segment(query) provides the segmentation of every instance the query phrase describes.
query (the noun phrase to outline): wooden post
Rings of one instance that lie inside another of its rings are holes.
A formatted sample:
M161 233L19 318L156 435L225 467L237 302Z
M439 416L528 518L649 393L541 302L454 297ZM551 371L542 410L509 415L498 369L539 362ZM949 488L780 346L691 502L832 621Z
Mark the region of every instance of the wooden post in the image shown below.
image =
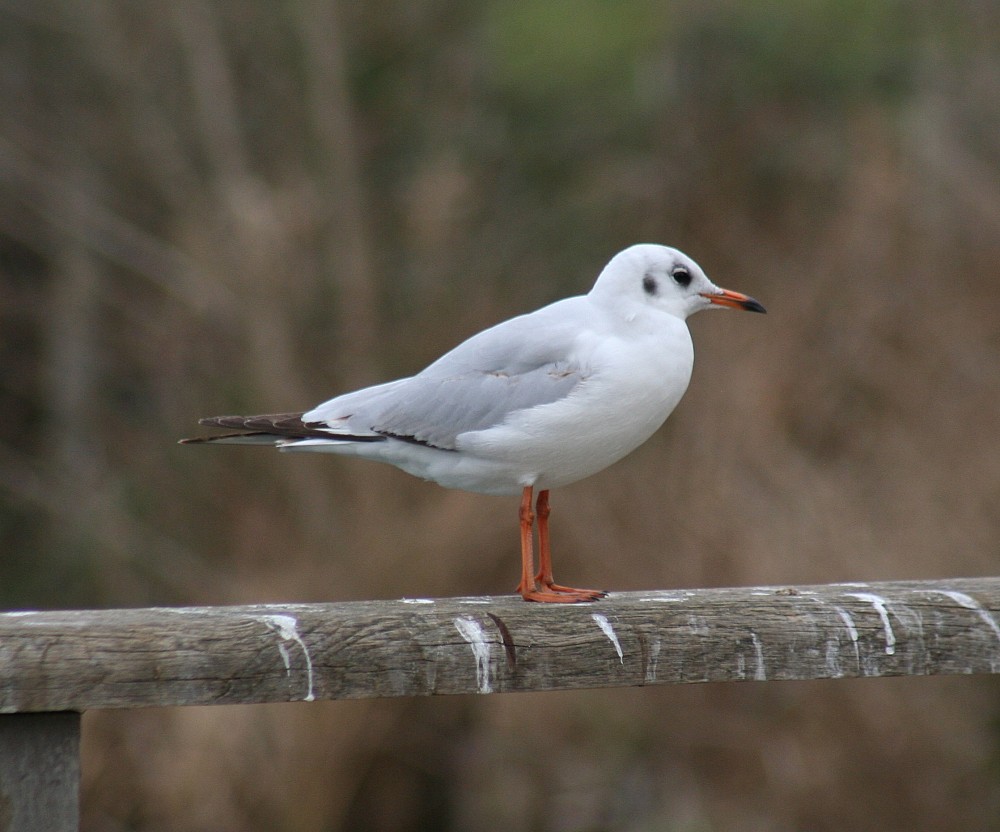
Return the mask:
M763 681L855 677L1000 673L1000 577L816 586L676 590L616 593L596 603L565 605L526 603L514 596L229 607L0 613L0 713L9 713L356 698L573 689L718 681Z
M51 712L45 713L0 715L0 832L77 832L79 825L79 778L80 714L75 712Z
M532 604L513 596L230 607L0 613L0 832L69 832L78 828L80 711L95 709L474 693L478 694L719 681L756 681L912 675L1000 674L1000 577L814 586L676 590L615 593L597 603L569 605Z

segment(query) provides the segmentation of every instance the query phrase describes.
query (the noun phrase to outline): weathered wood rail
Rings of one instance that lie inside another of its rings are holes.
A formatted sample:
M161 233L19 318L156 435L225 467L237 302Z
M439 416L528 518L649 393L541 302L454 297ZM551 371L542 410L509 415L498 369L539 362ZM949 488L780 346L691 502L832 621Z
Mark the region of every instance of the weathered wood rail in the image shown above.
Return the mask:
M586 605L530 605L513 596L227 607L0 613L0 813L0 830L69 830L77 827L79 712L95 709L550 690L695 682L1000 673L1000 577L950 580L612 593L606 600Z

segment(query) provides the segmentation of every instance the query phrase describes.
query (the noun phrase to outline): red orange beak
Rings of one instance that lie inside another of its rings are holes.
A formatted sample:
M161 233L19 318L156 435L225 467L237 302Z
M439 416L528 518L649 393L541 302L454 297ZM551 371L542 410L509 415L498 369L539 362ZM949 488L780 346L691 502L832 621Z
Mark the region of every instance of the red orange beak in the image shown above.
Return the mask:
M753 298L741 293L729 290L721 289L716 293L702 293L702 296L709 300L713 304L726 307L730 307L752 312L767 313L763 305Z

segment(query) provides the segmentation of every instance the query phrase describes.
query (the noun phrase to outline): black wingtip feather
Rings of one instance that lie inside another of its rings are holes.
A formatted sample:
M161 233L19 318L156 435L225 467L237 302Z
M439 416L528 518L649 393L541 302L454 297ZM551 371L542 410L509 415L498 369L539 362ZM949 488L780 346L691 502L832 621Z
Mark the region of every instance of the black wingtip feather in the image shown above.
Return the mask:
M348 442L377 442L387 440L385 435L353 435L335 434L321 428L318 423L303 423L301 413L283 413L278 414L251 416L220 416L203 418L198 421L201 426L225 429L233 432L215 436L189 438L180 440L178 444L204 444L226 439L267 436L279 440L318 438Z

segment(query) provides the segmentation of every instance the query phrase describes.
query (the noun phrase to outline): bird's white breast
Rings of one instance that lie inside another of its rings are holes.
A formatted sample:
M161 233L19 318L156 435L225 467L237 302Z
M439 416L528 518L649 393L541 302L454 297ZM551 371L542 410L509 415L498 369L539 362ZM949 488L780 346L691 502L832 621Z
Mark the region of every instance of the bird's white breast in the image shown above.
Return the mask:
M586 378L564 399L511 414L503 423L485 430L461 435L457 444L461 453L499 464L493 476L498 480L473 489L499 493L512 493L529 484L543 489L562 486L586 477L614 463L646 441L664 422L686 391L693 366L693 345L685 322L671 315L644 316L625 325L616 322L617 333L594 331L582 333L573 359L586 369Z

